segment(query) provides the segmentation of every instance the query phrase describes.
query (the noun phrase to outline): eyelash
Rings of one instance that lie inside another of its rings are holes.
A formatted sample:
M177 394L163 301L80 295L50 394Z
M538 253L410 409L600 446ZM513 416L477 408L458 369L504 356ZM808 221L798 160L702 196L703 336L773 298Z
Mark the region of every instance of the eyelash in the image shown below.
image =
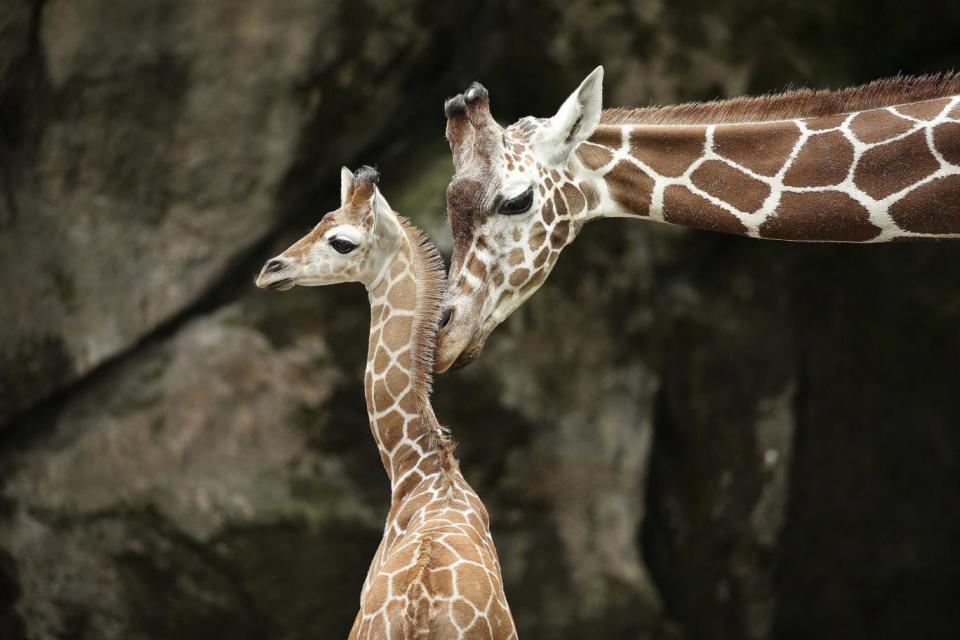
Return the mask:
M334 250L341 254L345 255L353 251L357 246L356 244L346 239L339 237L331 238L328 243Z
M529 188L528 190L519 195L505 201L501 204L498 210L502 215L519 215L530 210L533 203L533 189ZM520 203L520 208L509 208L510 203Z

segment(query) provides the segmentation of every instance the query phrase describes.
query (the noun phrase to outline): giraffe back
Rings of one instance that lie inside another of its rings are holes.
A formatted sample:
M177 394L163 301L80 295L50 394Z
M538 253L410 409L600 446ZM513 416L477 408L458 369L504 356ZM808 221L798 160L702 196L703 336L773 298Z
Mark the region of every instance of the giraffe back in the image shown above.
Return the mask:
M459 472L455 470L448 477L438 476L424 481L424 485L413 492L388 520L387 530L372 564L361 598L361 608L350 636L351 640L443 638L506 640L518 637L503 590L499 562L489 529L489 520L483 504Z

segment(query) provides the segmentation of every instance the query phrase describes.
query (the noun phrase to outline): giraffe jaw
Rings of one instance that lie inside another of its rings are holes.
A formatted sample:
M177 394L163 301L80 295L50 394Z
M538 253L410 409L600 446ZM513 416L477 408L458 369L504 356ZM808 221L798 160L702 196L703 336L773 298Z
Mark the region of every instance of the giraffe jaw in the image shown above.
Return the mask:
M473 341L462 351L450 367L452 371L466 366L476 360L482 352L487 338L489 334L479 338L475 336Z
M272 290L279 291L286 291L294 287L296 283L295 283L293 278L286 278L273 282L266 286Z
M444 331L439 334L434 367L436 373L442 373L448 370L454 370L464 367L472 362L481 354L490 331L484 331L479 327L471 331L465 332L456 332Z
M266 266L256 279L255 283L258 288L279 291L286 291L294 287L297 283L296 278L291 275L288 268L278 272L269 272Z

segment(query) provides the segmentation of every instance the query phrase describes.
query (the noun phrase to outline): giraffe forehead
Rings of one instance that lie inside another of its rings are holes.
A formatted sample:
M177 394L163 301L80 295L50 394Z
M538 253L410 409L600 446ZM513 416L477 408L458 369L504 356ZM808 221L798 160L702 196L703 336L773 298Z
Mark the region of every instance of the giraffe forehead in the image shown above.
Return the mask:
M354 226L355 227L359 226L364 219L361 211L349 208L342 208L327 213L321 219L312 232L320 237L324 237L331 230L338 227Z

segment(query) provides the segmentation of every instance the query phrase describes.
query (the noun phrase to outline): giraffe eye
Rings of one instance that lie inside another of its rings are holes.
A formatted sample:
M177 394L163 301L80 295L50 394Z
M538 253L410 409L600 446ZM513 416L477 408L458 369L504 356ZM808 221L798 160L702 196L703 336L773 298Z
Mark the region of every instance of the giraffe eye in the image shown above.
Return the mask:
M518 215L526 212L531 208L533 201L533 190L532 187L522 194L503 202L499 208L499 212L505 215Z
M339 253L343 254L347 254L354 250L357 245L343 238L335 237L329 241L330 246Z

